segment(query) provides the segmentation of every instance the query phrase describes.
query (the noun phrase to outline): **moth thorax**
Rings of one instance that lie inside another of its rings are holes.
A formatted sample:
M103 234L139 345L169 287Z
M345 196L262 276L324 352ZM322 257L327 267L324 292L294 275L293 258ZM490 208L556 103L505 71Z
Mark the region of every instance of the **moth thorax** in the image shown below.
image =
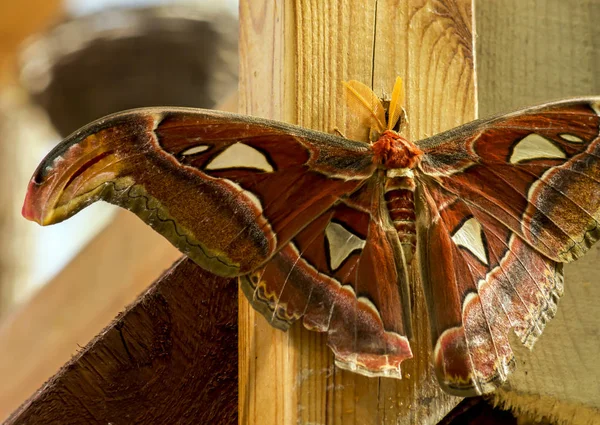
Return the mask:
M417 166L423 153L415 144L407 140L394 131L390 130L386 130L372 146L374 153L374 162L386 169L412 169Z

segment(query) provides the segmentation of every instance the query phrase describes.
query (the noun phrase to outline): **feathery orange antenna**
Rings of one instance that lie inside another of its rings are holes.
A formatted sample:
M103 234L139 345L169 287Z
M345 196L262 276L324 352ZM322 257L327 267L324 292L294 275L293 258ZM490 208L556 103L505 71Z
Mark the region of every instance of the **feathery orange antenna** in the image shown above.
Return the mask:
M388 118L387 129L392 130L397 123L402 113L402 107L404 100L405 95L403 82L401 77L397 77L394 86L391 99L389 106L388 113Z
M385 109L378 96L369 87L358 81L353 80L346 82L342 82L347 90L347 97L348 105L353 111L356 116L360 117L363 121L371 130L381 134L385 129Z

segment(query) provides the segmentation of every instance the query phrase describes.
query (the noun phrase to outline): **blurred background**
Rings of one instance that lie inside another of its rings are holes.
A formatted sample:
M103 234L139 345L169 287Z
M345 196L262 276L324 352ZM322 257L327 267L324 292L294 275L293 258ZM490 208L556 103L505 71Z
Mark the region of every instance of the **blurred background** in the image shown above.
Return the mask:
M96 204L62 225L43 228L23 220L15 206L22 202L27 182L39 161L59 140L92 120L113 112L140 106L174 105L210 108L234 92L237 79L237 0L226 1L92 0L4 2L0 8L2 41L0 55L0 139L3 145L0 229L8 243L3 244L0 259L0 318L26 300L42 285L47 282L94 236L114 218L115 208L103 203Z
M80 348L88 342L180 256L176 250L128 212L104 203L95 204L58 226L41 227L22 218L20 212L28 182L41 159L61 139L94 119L129 108L148 106L178 106L236 109L238 60L237 55L237 0L170 0L25 0L17 2L0 1L0 190L0 230L4 241L0 249L0 422Z

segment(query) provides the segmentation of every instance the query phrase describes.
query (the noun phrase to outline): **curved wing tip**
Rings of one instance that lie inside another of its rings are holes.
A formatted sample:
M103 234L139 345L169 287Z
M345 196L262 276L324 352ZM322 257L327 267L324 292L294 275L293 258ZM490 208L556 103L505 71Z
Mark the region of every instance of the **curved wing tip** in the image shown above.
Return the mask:
M446 392L452 395L462 397L468 397L479 396L491 393L504 385L508 382L508 377L515 367L514 356L504 367L503 373L496 369L496 373L484 379L479 378L471 373L464 377L455 377L439 372L436 367L436 374L440 387Z
M401 363L413 357L408 341L405 343L396 354L383 354L359 353L341 354L335 348L328 344L334 353L336 366L342 369L350 371L364 376L378 378L382 377L389 378L402 379Z
M38 191L38 187L33 178L28 185L28 186L21 212L22 216L26 219L37 223L43 226L43 213L40 207L40 201L37 193Z
M388 378L402 379L402 373L399 362L397 365L383 364L378 368L366 367L354 361L350 360L347 361L336 357L335 360L335 364L338 368L372 378L379 378L383 377Z

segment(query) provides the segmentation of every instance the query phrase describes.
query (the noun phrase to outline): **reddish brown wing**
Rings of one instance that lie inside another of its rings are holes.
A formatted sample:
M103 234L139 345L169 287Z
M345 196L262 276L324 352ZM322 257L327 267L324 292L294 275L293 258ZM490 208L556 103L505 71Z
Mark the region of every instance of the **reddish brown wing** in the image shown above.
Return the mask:
M508 332L512 327L526 345L531 346L555 311L557 301L562 292L561 263L578 258L599 238L598 221L600 217L600 174L599 99L584 99L551 104L488 120L478 121L418 143L425 155L418 171L417 218L420 265L429 303L435 349L435 367L440 382L449 392L464 396L489 392L505 381L514 362L508 340Z
M223 276L241 275L257 268L288 242L294 235L345 195L354 192L375 170L368 145L279 123L213 111L177 108L169 109L149 108L130 111L103 118L73 134L54 149L39 167L31 181L23 210L25 216L45 225L65 219L96 200L102 199L131 210L201 266Z
M533 108L490 120L477 121L420 142L419 146L425 154L419 170L436 184L466 200L471 204L489 212L510 229L547 257L559 262L569 262L583 255L600 235L596 220L600 215L600 160L600 140L598 139L600 99L565 101Z
M408 315L410 307L409 303L407 270L397 233L383 207L384 174L380 172L357 191L324 213L298 234L264 267L242 278L242 288L255 307L275 326L284 329L300 317L307 328L327 333L328 344L334 352L337 366L371 376L388 376L401 378L400 363L412 355L407 337L410 333Z
M505 382L514 364L513 354L507 337L512 327L525 345L531 346L542 331L547 321L554 316L559 298L562 294L562 264L544 257L491 215L470 205L465 201L439 188L423 187L418 199L423 201L422 207L430 215L419 218L418 242L423 279L428 297L432 331L435 343L434 362L439 381L448 392L464 396L490 392Z
M45 225L61 221L92 202L102 199L130 209L200 265L217 274L242 276L242 286L251 301L276 326L284 328L301 316L307 328L328 333L328 339L340 366L372 375L400 376L400 362L411 356L404 315L408 315L408 283L398 236L383 206L384 171L377 171L368 145L273 122L217 112L182 109L144 109L114 115L92 124L63 141L43 162L31 181L24 209L24 215Z

